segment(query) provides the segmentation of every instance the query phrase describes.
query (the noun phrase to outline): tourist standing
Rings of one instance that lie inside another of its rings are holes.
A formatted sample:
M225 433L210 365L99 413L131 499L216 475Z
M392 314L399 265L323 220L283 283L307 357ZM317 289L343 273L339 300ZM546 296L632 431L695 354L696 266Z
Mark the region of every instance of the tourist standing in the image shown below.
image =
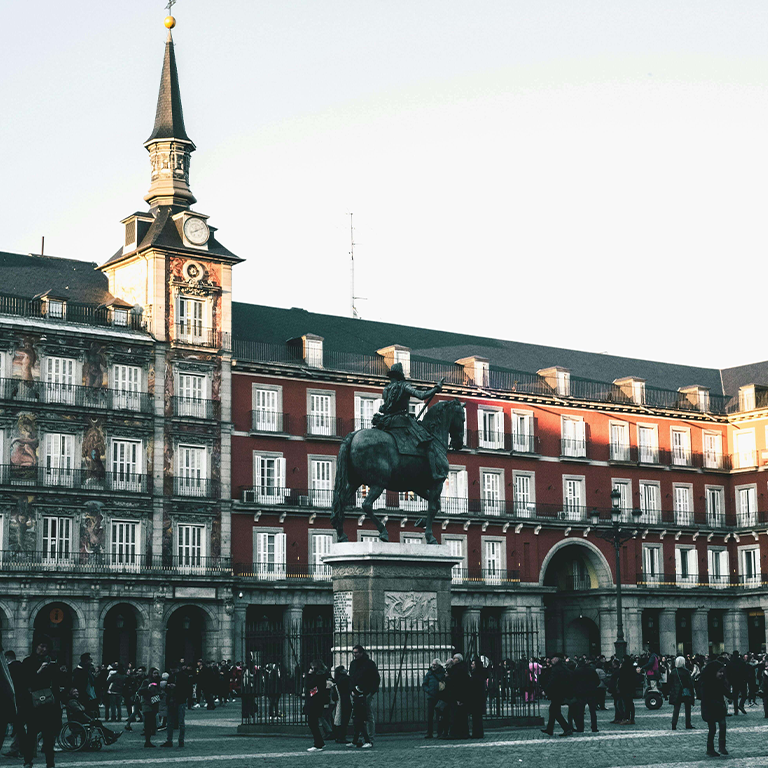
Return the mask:
M675 660L675 669L669 673L669 703L673 705L673 711L671 729L676 730L681 705L685 707L685 729L694 729L691 720L691 709L694 699L694 686L691 674L685 665L685 660L683 656L678 656Z
M725 668L718 660L712 660L703 668L701 676L701 712L702 718L708 725L707 748L707 755L713 757L729 754L726 749L726 721L727 707L725 698L728 693L728 685L725 678ZM714 749L714 738L719 725L719 752Z
M573 682L575 702L572 721L576 732L583 732L585 728L584 716L586 706L590 709L591 732L598 733L597 720L597 712L598 692L600 681L598 674L594 667L590 665L586 659L582 659L573 674Z
M375 718L373 712L372 699L379 690L380 676L376 663L368 656L363 646L358 644L352 648L353 658L349 668L350 684L352 688L360 688L365 694L368 707L368 718L366 724L368 735L372 742L375 737Z
M746 702L748 681L747 678L749 669L740 654L738 650L734 650L730 660L726 666L725 671L725 675L730 686L733 697L734 715L738 715L740 710L745 715L744 703Z
M347 731L352 709L350 681L346 668L342 665L335 667L333 679L336 692L336 704L333 721L335 730L335 739L336 743L347 744Z
M429 739L433 738L433 733L434 721L436 713L436 707L440 698L441 689L439 685L445 681L445 671L439 659L433 659L430 668L425 675L423 680L422 687L426 694L427 700L427 731L425 738ZM441 731L439 724L437 730L439 735Z
M485 714L486 702L486 672L481 658L475 658L471 663L471 669L470 674L468 704L469 713L471 717L472 729L471 735L473 739L484 739L483 716Z
M320 730L319 721L329 701L329 691L331 683L324 663L320 660L315 660L310 663L309 672L305 678L304 689L304 710L308 720L308 724L313 737L313 746L306 751L313 752L320 751L326 746Z
M625 656L619 671L617 687L619 696L623 704L624 719L618 724L625 725L635 725L635 716L634 695L638 677L637 669L630 656ZM649 680L652 678L649 673Z
M560 655L552 656L551 665L543 687L550 701L548 722L546 728L541 731L550 736L554 736L554 726L556 721L563 728L562 736L571 736L573 731L569 726L561 711L562 705L573 698L573 684L570 670L563 664Z
M144 681L139 689L138 694L141 701L141 708L144 722L145 748L152 748L156 746L150 739L157 733L157 716L161 695L159 683L160 683L160 675L159 670L155 668L151 668L147 677Z
M96 688L96 681L90 653L85 653L80 656L80 662L77 667L73 670L72 679L72 687L77 688L79 695L79 699L86 711L91 717L98 718L100 717L99 703Z

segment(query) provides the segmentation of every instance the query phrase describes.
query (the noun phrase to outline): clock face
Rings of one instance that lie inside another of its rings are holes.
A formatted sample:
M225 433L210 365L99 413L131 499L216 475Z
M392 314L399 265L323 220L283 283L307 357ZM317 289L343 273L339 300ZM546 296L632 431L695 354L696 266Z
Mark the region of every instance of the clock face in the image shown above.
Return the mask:
M209 230L207 224L202 219L190 217L185 220L183 227L185 236L190 243L197 245L202 245L207 242L209 235Z

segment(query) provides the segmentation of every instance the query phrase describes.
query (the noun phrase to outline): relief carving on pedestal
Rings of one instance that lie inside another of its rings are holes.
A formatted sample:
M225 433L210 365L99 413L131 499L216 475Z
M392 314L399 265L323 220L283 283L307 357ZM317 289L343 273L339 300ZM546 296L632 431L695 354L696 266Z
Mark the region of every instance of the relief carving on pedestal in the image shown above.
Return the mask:
M437 594L433 592L385 592L385 621L389 625L436 623L438 617L437 612Z

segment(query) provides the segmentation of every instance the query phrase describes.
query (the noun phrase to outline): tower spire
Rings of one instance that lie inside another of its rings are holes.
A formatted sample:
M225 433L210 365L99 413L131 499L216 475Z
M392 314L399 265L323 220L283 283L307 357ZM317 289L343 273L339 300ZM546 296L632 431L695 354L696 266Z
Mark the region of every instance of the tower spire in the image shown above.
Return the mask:
M148 193L144 198L153 208L165 205L187 208L196 201L189 187L189 168L191 152L195 150L195 145L189 138L185 130L174 48L171 30L176 21L170 15L165 22L168 29L154 127L150 137L144 144L150 154L151 168L151 185Z

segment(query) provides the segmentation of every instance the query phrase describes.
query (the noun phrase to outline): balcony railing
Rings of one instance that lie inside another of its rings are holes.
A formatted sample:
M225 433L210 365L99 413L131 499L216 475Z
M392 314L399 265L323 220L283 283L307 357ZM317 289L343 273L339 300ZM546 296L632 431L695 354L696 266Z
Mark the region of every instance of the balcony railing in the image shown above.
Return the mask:
M127 471L105 472L98 469L75 469L63 467L21 466L13 465L0 465L0 485L24 487L46 487L58 489L76 489L86 491L110 491L145 494L151 492L151 476Z
M339 417L332 417L321 414L310 414L305 417L306 425L305 436L312 437L325 437L335 439L342 438L345 434L345 425L343 419Z
M220 496L220 484L218 480L189 476L173 476L173 495L180 496L212 499Z
M330 581L332 573L331 567L322 563L280 562L269 562L237 563L234 567L235 575L248 580L268 582L283 581L312 581L321 582Z
M290 414L271 411L259 410L251 410L251 432L282 434L286 434L289 432Z
M758 510L754 510L749 512L737 512L736 517L736 528L747 528L752 527L758 524ZM765 515L760 515L761 519Z
M674 516L675 524L679 526L692 526L694 523L694 515L693 511L689 510L674 510Z
M511 435L511 441L510 450L515 453L530 454L537 453L538 447L538 436L527 434L519 434L513 432Z
M592 589L592 581L588 576L584 577L579 577L568 574L564 574L558 577L557 585L558 591L587 591Z
M208 399L173 396L172 398L173 412L174 416L192 418L212 420L220 418L220 402Z
M174 328L174 342L183 345L229 350L231 349L231 345L230 334L222 332L216 329L204 327L193 322L176 322Z
M43 319L53 323L72 323L93 326L100 326L138 331L144 330L144 324L142 315L129 311L125 322L117 322L112 308L91 304L87 304L66 300L62 314L57 315L49 310L48 302L42 299L29 299L0 293L0 314Z
M587 458L587 441L583 439L573 439L563 438L561 441L561 456L569 458Z
M762 578L761 574L755 574L749 575L739 574L738 579L739 586L746 588L758 588L762 586Z
M722 589L727 588L731 586L731 580L728 574L713 574L709 573L707 578L709 586L713 588Z
M609 460L614 462L627 463L637 463L637 451L636 447L621 443L609 443Z
M742 451L731 454L731 465L734 470L745 469L749 469L757 467L759 463L759 453L756 451Z
M34 551L30 552L5 550L0 552L0 572L30 573L35 572L52 572L98 574L130 574L135 573L148 574L157 573L171 574L232 575L231 559L224 557L209 557L195 556L170 558L129 552L109 553L77 552L53 554L47 551Z
M453 584L484 584L494 586L503 586L507 587L520 585L520 574L518 570L507 570L499 568L465 568L458 566L454 566L451 572Z
M149 413L152 407L152 398L148 393L102 388L87 387L80 385L55 383L35 380L31 381L3 378L0 382L0 398L5 401L25 403L36 403L116 410Z

